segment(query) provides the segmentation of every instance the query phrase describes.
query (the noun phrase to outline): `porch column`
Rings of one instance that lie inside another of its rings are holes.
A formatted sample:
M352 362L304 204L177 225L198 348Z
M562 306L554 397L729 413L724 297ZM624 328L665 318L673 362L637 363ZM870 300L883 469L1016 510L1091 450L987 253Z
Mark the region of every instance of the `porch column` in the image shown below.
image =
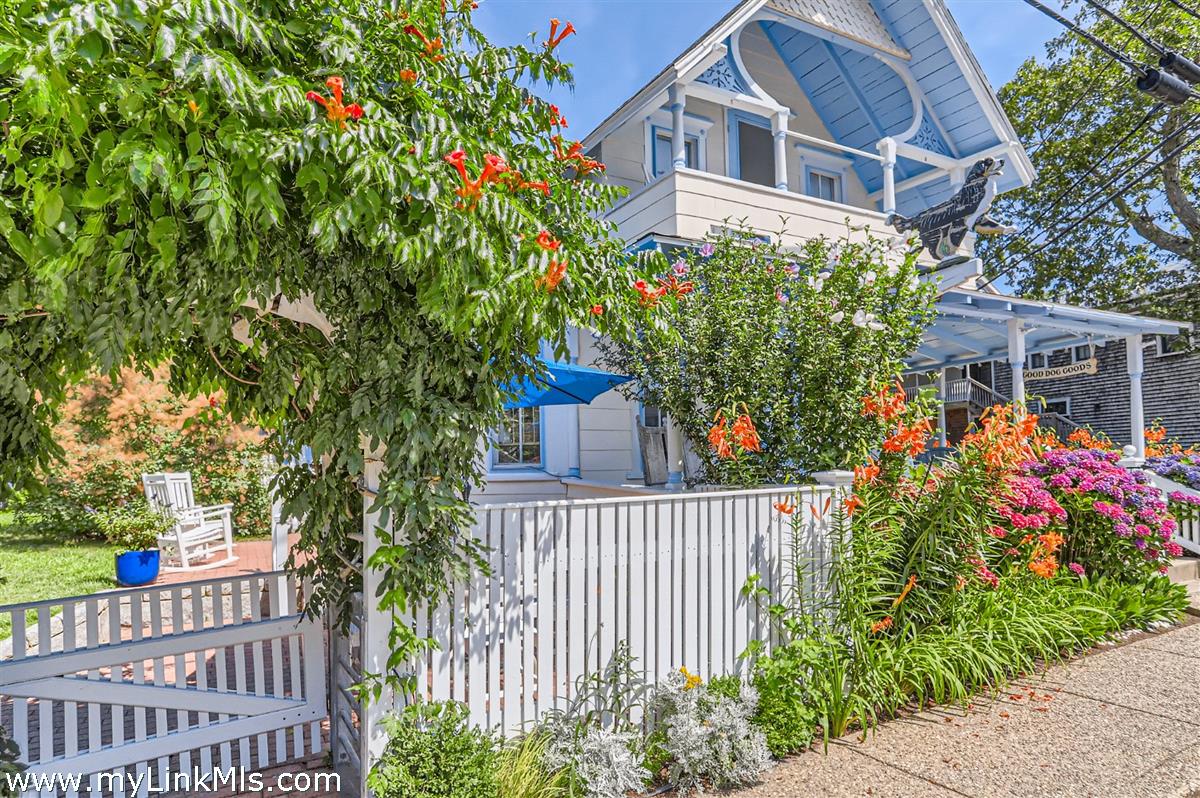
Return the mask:
M668 415L666 431L667 464L668 470L667 487L671 490L682 490L684 473L684 453L683 436L672 418Z
M944 448L948 446L947 433L946 401L948 400L947 390L946 369L942 368L939 373L939 390L938 413L939 443L940 447Z
M367 565L376 552L394 541L391 517L385 526L380 524L381 512L371 511L384 469L382 453L364 450L365 461L362 489L364 506L363 527L363 623L361 633L361 665L363 673L385 675L389 672L388 661L391 653L390 636L395 619L390 610L381 610L377 593L382 586L382 575L380 571ZM372 794L366 787L366 777L386 749L387 737L381 722L396 707L394 692L385 679L378 697L365 697L360 720L360 756L362 780L357 794L367 796Z
M686 145L684 123L684 110L686 99L686 90L684 84L676 83L669 88L669 100L672 117L672 162L673 168L681 168L686 167Z
M885 137L876 144L883 159L882 165L883 171L883 191L882 210L886 215L895 212L896 208L895 180L894 173L897 155L897 148L895 140L890 137Z
M787 125L789 114L781 111L772 116L772 129L774 148L774 163L775 185L777 189L788 190L788 175L787 171L786 148Z
M1145 426L1142 385L1143 361L1142 334L1137 334L1126 337L1127 367L1130 383L1131 444L1136 458L1145 458Z
M1009 319L1007 323L1008 327L1008 360L1012 373L1012 401L1019 411L1023 411L1026 398L1024 382L1025 344L1025 332L1021 319Z

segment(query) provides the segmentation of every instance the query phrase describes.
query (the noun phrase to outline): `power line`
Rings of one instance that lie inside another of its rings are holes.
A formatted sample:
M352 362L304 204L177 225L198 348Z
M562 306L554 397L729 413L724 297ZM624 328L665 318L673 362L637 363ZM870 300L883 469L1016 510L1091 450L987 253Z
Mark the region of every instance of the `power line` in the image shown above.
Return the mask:
M1145 46L1161 55L1167 54L1166 48L1143 33L1137 28L1110 10L1101 3L1096 0L1083 0L1089 5L1101 12L1103 15L1107 16L1119 25L1127 29L1132 35L1140 40Z
M1124 65L1140 77L1145 77L1146 70L1126 55L1116 49L1038 0L1023 0L1029 5L1039 10L1093 45L1106 53L1113 59Z
M1197 11L1184 4L1178 0L1168 0L1174 5L1195 18L1200 19L1200 12Z
M1064 125L1069 114L1065 114L1052 129L1041 137L1040 141L1031 146L1031 150L1039 148L1049 141ZM1141 26L1147 26L1162 7L1163 0L1159 0L1147 13L1141 22ZM1110 56L1100 69L1096 77L1096 82L1105 77L1112 66L1117 60ZM1133 37L1128 35L1121 47L1123 51ZM1104 86L1100 85L1093 88L1103 94ZM1076 102L1083 101L1083 96L1081 95Z
M1050 206L1041 212L1016 233L1018 237L1022 236L1032 228L1036 227L1045 217L1058 209L1058 205L1085 180L1099 169L1102 164L1110 158L1134 136L1146 126L1154 115L1163 108L1164 103L1156 103L1142 118L1099 158L1093 161L1092 166L1055 197L1051 201Z
M1031 260L1067 235L1086 221L1103 207L1139 183L1155 170L1187 148L1200 140L1200 132L1192 138L1176 147L1150 166L1102 199L1097 205L1082 215L1052 238L1046 241L1036 249L1025 256L1025 260ZM1009 273L1017 264L1006 267L977 287L983 288ZM1147 156L1142 156L1139 161L1143 160Z
M1125 162L1102 184L1086 197L1063 210L1071 212L1087 204L1096 196L1152 155L1156 150L1161 151L1162 147L1200 121L1200 112L1185 121L1148 151ZM1027 224L1014 235L1019 237L1024 235L1047 214L1059 209L1053 206L1040 213L1036 219ZM1072 186L1060 193L1060 197L1070 192L1098 167L1094 167L1088 172L1076 179ZM1120 144L1132 137L1146 122L1150 115L1149 114L1127 133ZM1000 256L1001 271L996 276L1007 273L1015 267L1009 265L1006 258ZM1036 233L1036 235L1053 232L1047 229ZM988 282L997 279L993 277Z

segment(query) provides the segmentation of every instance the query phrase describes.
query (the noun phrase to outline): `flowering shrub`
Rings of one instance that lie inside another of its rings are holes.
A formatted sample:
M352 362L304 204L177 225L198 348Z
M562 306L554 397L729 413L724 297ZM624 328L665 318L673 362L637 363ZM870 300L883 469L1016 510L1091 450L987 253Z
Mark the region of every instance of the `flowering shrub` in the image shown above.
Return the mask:
M96 512L119 507L142 496L141 474L166 471L190 471L197 504L233 503L235 532L239 534L264 534L270 531L271 512L265 461L266 448L255 430L233 424L217 396L202 396L188 400L170 393L165 369L159 369L152 379L131 370L122 371L116 383L99 377L74 389L55 431L65 458L42 474L42 490L34 494L19 508L19 521L79 536L99 536Z
M1159 492L1144 473L1130 471L1117 465L1118 453L1107 451L1079 449L1050 451L1040 461L1030 463L1025 471L1044 479L1068 516L1064 557L1090 571L1129 580L1136 580L1164 570L1170 558L1183 552L1171 539L1177 526Z
M784 482L824 468L849 467L864 445L878 446L881 426L860 414L860 396L872 386L894 380L932 314L933 288L917 278L916 248L907 239L810 240L798 251L782 246L778 235L767 241L744 227L695 247L676 250L658 264L659 276L636 285L642 304L657 307L655 317L639 325L636 335L604 347L608 366L638 379L628 390L666 410L703 461L705 481L729 484ZM752 419L760 445L739 456L710 440L711 431L744 415Z
M703 791L705 787L722 788L756 783L768 765L770 756L763 732L752 724L758 701L757 691L750 685L741 681L735 698L704 685L699 677L682 670L666 675L659 683L652 706L657 711L658 733L657 738L666 755L669 783L683 794Z
M1177 453L1147 458L1146 467L1158 474L1200 491L1200 454L1194 453Z

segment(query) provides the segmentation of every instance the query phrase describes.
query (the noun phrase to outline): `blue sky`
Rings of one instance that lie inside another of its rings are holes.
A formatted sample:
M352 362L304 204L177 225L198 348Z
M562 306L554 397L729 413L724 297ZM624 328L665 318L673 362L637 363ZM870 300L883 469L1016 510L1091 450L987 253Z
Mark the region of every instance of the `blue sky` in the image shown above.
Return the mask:
M512 44L523 42L533 30L543 39L551 17L572 21L580 32L562 44L561 56L574 64L576 91L557 90L547 97L560 106L569 120L571 136L581 138L726 13L736 0L482 0L475 22L495 43ZM948 5L995 89L1008 80L1026 57L1043 54L1043 43L1059 32L1056 24L1020 0L948 0Z

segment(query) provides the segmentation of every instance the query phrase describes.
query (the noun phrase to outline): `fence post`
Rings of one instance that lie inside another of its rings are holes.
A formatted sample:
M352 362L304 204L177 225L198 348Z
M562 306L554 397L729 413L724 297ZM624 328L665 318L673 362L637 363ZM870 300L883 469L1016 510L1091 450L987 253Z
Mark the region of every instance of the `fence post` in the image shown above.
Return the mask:
M816 483L844 490L852 487L854 479L854 475L852 471L838 470L830 470L826 471L815 472L811 475Z
M385 526L380 524L380 511L373 510L384 465L381 459L382 453L365 451L363 495L364 507L363 530L363 622L361 632L361 657L362 673L377 676L387 675L390 650L389 642L393 618L391 612L380 608L378 594L383 579L378 570L369 566L370 560L380 548L391 543L393 525L391 517ZM363 696L359 725L360 767L361 782L359 795L368 796L367 776L386 748L387 738L382 725L383 718L394 708L393 690L384 680L378 697Z

